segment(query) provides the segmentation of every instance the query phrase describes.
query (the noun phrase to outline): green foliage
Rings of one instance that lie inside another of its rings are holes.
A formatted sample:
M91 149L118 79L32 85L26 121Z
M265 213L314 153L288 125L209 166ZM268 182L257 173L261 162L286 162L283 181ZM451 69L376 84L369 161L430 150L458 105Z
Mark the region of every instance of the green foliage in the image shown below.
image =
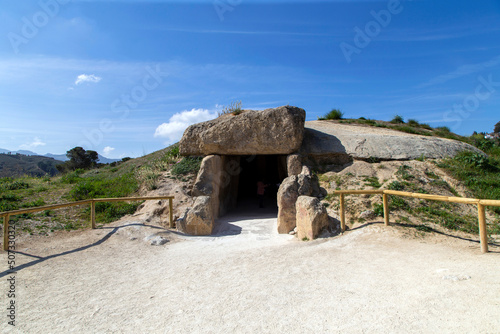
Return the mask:
M410 205L409 204L406 200L399 196L389 196L391 197L389 203L389 205L390 209L394 209L398 210L407 211L410 209Z
M410 180L414 178L414 176L407 171L412 169L410 166L406 165L401 165L396 173L397 176L404 180Z
M185 157L180 161L176 164L173 167L171 171L173 175L184 175L192 173L196 173L199 171L201 164L202 158L200 157Z
M432 221L442 226L452 230L458 230L476 234L479 232L478 228L477 217L466 215L464 216L454 213L453 206L449 204L430 201L421 202L421 205L416 208L415 211L423 214Z
M415 134L427 136L432 136L432 134L428 133L428 132L411 126L405 125L395 125L397 126L393 126L390 128L403 132L413 134Z
M437 166L444 169L448 172L455 178L463 183L473 193L474 197L482 199L489 199L500 200L500 156L496 155L491 155L487 158L472 152L463 152L452 158L446 159ZM490 209L500 214L500 208L492 208Z
M430 178L430 179L437 180L439 179L439 176L434 173L434 172L426 170L425 172L424 172L426 176Z
M364 185L370 186L377 189L381 187L381 185L377 177L365 177L363 181L367 183Z
M496 123L494 127L494 133L500 133L500 121Z
M466 151L468 152L462 152L458 154L455 158L457 160L469 166L470 167L480 168L482 169L487 168L491 168L492 167L489 161L488 157L482 154L474 152L470 152Z
M393 181L388 185L388 189L391 190L399 191L403 191L405 188L404 184L398 181Z
M418 121L414 119L409 119L407 123L408 123L409 126L415 127L419 127L420 125Z
M30 184L26 182L22 181L14 181L10 183L9 183L4 186L6 190L15 190L26 189L30 188Z
M383 204L374 203L373 206L374 209L373 210L375 215L378 216L383 217L384 215L384 213Z
M105 177L98 175L91 177L86 177L81 179L70 192L69 195L72 199L76 201L94 198L99 198L126 197L138 190L138 184L131 171L130 173L129 173L114 177Z
M433 130L433 129L429 124L425 123L420 123L419 126L424 129L429 130Z
M381 161L381 159L376 157L369 157L366 161L369 163L380 163Z
M96 213L96 220L100 223L108 223L116 220L127 214L134 214L138 207L142 202L124 203L126 202L97 202L95 207Z
M395 115L393 119L389 122L391 123L396 124L401 124L405 123L403 117L399 115Z
M344 114L343 112L338 109L332 109L332 110L323 116L318 118L320 120L340 120L343 118Z
M81 180L82 179L81 176L85 171L82 169L77 169L73 171L66 174L61 177L61 182L64 183L70 184L74 184Z
M62 164L57 166L57 169L62 172L70 170L83 169L88 169L93 168L97 166L98 157L98 153L96 151L88 150L87 151L81 147L75 147L67 152L66 155L70 160Z

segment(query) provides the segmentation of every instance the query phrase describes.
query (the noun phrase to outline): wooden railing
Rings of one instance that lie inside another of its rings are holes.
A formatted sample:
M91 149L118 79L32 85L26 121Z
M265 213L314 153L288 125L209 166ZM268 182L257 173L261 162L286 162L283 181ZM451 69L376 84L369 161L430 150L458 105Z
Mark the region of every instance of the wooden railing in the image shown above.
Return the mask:
M114 198L100 198L59 204L49 205L37 207L15 210L4 212L0 212L0 217L3 217L3 249L8 251L9 237L9 222L10 216L21 214L30 213L73 206L86 205L90 204L91 208L91 225L92 229L96 229L95 210L95 203L100 202L134 201L149 200L160 200L169 199L169 227L174 228L173 215L173 196L155 196L153 197L136 197Z
M484 254L488 252L488 243L486 223L485 208L487 206L496 206L500 207L500 200L484 200L456 197L452 197L418 193L414 193L390 190L338 190L333 193L340 195L340 218L342 231L345 231L346 226L345 219L345 195L380 194L383 196L384 225L389 226L389 195L398 196L409 197L421 199L438 201L456 203L477 205L478 211L478 218L480 237L481 250Z

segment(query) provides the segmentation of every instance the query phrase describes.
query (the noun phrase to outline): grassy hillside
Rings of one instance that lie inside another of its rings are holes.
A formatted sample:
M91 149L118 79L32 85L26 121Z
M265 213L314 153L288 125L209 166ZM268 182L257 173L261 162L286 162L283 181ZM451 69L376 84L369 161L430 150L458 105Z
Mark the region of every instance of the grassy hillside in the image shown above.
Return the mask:
M87 170L78 170L54 177L37 177L25 176L17 178L0 178L0 212L32 207L75 201L93 198L124 197L144 194L149 190L155 189L159 180L165 172L169 171L172 177L183 179L192 178L199 167L200 159L194 158L181 158L178 154L178 146L175 145L142 157L108 165L97 169ZM50 210L38 213L12 216L12 220L17 222L18 232L23 233L46 235L57 230L70 230L89 226L90 212L89 207L80 206L55 210ZM103 224L116 220L124 215L134 213L141 202L132 203L118 202L114 203L96 203L96 219L98 224Z
M38 177L45 176L45 175L54 176L59 173L55 165L61 164L62 162L51 158L40 156L13 155L5 154L0 154L0 177L17 177L26 175Z

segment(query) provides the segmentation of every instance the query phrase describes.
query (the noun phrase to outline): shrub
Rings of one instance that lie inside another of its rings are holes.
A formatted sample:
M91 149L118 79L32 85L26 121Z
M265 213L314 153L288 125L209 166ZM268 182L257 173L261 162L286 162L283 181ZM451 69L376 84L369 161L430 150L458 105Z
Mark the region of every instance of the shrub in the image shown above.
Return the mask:
M8 190L15 190L26 189L30 188L30 184L23 181L15 181L11 183L4 186Z
M401 191L405 189L405 188L404 184L398 181L394 181L388 185L388 189L390 190Z
M415 178L407 171L412 168L411 167L406 165L401 165L396 173L397 176L404 180L409 180Z
M439 126L435 129L441 132L451 132L450 128L446 126Z
M377 177L365 177L363 181L367 183L364 185L370 186L374 188L380 188L381 186Z
M184 175L192 173L197 173L200 168L202 159L201 157L185 157L180 161L176 164L174 166L171 171L173 175Z
M410 207L407 201L402 198L398 196L389 196L391 197L389 203L390 208L393 209L406 211L410 209Z
M331 111L326 114L322 117L318 118L320 120L341 120L345 114L342 112L338 109L332 109Z
M399 115L395 115L393 119L389 122L391 123L396 124L401 124L405 123L403 117Z
M63 175L61 178L61 183L74 184L76 183L83 178L79 177L85 172L83 169L77 169L73 171Z
M413 119L408 120L408 125L415 127L419 127L420 125L418 121Z
M383 217L384 215L384 213L383 204L374 203L373 206L374 209L373 210L375 215Z
M419 126L424 129L431 130L433 129L429 124L425 123L420 123Z

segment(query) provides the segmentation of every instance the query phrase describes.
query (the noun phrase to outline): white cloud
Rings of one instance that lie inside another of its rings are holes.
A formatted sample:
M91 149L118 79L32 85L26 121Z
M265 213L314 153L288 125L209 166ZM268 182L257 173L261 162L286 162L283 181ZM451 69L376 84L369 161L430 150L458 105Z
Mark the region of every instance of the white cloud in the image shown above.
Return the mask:
M29 150L34 149L40 146L44 146L47 144L43 142L42 142L40 138L39 137L35 137L31 143L27 144L23 144L18 147L21 149Z
M106 157L116 149L114 148L109 146L105 146L107 147L104 147L103 151L103 155L107 156Z
M169 143L173 143L179 141L187 127L193 124L213 119L217 117L217 112L212 112L206 109L193 109L190 111L186 110L182 112L174 114L167 123L164 123L158 126L155 132L154 137L160 137L167 138Z
M102 78L94 75L94 74L89 75L85 74L82 74L78 76L75 82L75 85L78 85L87 82L96 83L100 82Z

